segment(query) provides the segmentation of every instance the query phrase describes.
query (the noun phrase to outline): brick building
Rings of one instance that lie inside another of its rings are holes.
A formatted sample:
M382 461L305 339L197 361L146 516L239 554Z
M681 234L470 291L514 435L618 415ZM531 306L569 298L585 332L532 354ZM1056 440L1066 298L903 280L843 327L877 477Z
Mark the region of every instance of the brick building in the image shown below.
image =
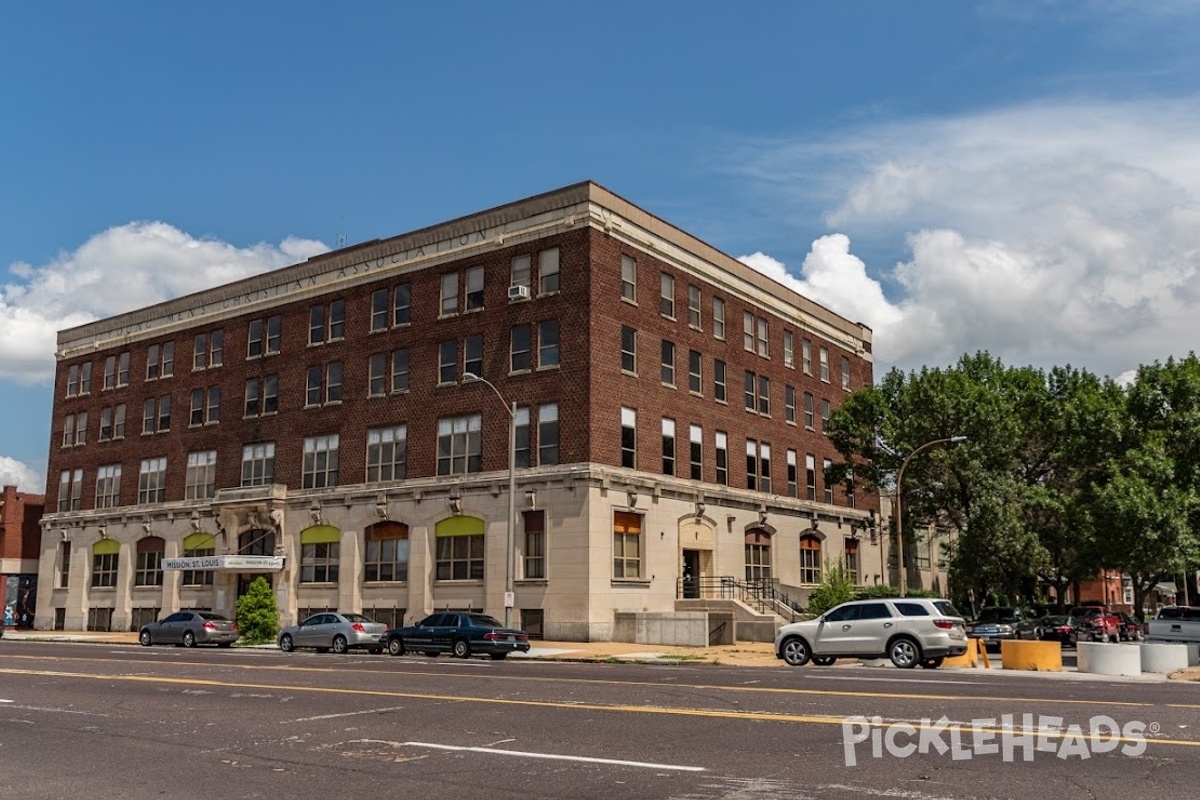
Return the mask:
M822 468L837 455L822 432L823 421L848 392L872 381L871 330L836 315L593 183L586 182L417 231L332 252L286 268L59 333L38 625L127 629L180 606L231 612L237 595L259 573L271 580L285 624L314 609L357 608L392 623L445 607L482 609L513 622L551 639L610 639L616 612L670 612L718 595L769 612L771 603L803 602L830 562L849 563L861 584L881 582L879 552L865 531L879 498L826 484ZM515 404L515 518L509 537L509 404Z
M33 625L36 606L38 560L41 548L41 533L40 522L43 512L45 499L43 495L35 495L18 491L15 486L4 486L0 498L0 590L3 594L2 620L7 624L25 627Z

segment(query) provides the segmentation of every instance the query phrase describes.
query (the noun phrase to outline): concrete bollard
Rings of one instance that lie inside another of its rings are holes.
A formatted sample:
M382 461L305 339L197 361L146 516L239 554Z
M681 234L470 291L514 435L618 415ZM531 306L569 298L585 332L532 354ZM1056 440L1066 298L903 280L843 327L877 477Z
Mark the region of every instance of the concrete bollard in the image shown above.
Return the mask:
M1187 643L1186 646L1188 650L1188 666L1196 666L1200 665L1200 643Z
M1184 669L1189 665L1188 648L1187 644L1161 643L1154 642L1140 644L1141 671L1145 673L1169 674Z
M972 668L977 666L978 662L978 658L979 644L977 639L969 638L966 652L962 655L958 656L949 656L944 659L942 666L944 668Z
M1054 641L1018 640L1006 640L1001 642L1001 667L1006 670L1046 671L1062 672L1062 653L1060 643Z
M1096 674L1120 676L1138 676L1142 675L1141 664L1141 650L1139 646L1090 642L1078 642L1077 647L1077 663L1079 672Z

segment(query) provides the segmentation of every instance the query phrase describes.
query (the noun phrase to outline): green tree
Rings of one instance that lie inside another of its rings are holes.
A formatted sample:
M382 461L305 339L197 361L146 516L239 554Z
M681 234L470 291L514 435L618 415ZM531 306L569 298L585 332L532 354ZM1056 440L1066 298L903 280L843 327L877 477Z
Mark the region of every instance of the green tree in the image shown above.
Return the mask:
M247 591L237 602L236 615L242 641L248 644L260 644L274 641L279 629L278 621L279 615L275 597L267 580L260 576L251 583Z
M838 605L855 599L857 595L857 590L849 574L841 563L836 564L826 561L822 583L813 590L809 598L807 612L814 615L819 615Z

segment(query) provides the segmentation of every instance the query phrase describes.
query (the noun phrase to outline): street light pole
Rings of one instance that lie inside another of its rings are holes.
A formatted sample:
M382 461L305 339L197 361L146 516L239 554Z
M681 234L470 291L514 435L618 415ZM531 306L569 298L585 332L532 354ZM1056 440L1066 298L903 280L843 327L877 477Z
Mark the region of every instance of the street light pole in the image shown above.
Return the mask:
M904 561L903 518L902 512L903 476L906 468L912 458L925 450L938 444L955 443L967 440L967 436L958 435L928 441L915 449L904 459L897 476L896 486L895 515L897 523L897 548L899 595L905 598L907 591L907 576Z
M473 373L465 372L460 383L481 382L489 386L501 402L510 417L509 432L508 467L509 474L508 483L508 505L507 530L505 554L505 593L504 597L505 615L504 623L506 628L511 627L511 611L513 603L514 557L514 538L516 523L515 482L516 472L516 435L517 407L515 399L510 405L493 383Z

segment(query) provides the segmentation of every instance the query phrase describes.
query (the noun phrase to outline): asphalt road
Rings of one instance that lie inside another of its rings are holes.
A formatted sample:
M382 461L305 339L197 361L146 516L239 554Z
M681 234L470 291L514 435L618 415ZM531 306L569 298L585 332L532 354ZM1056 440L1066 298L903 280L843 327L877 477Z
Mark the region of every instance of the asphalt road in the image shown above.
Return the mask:
M695 665L596 664L296 653L12 641L0 643L0 798L87 800L166 798L462 797L777 800L800 798L1108 798L1197 797L1200 785L1200 684L1151 684L949 671L907 671L851 666L772 669ZM1015 737L1000 730L1008 713L1022 734L1023 715L1056 735ZM1074 735L1088 733L1092 718L1100 718L1095 739ZM878 717L873 727L847 717ZM1124 731L1112 735L1105 718Z

